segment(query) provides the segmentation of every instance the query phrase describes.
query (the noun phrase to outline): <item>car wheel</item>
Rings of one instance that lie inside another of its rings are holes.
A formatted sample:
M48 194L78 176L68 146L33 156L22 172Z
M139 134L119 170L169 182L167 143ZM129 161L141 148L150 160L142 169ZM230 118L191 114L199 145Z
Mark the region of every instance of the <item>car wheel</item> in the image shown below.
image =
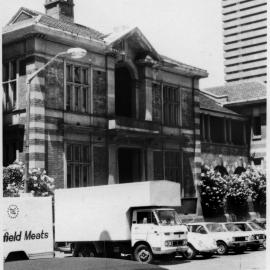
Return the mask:
M207 253L202 253L202 256L207 259L212 257L213 255L213 253L209 252Z
M150 247L146 245L142 244L141 244L137 246L134 251L134 259L139 262L144 263L151 263L153 260L153 255Z
M217 253L220 255L224 255L228 253L228 248L226 244L222 241L217 241L217 248L218 246L217 251Z
M184 252L183 253L184 258L187 259L191 260L192 259L196 257L197 253L197 252L194 247L190 244L188 244L188 249Z

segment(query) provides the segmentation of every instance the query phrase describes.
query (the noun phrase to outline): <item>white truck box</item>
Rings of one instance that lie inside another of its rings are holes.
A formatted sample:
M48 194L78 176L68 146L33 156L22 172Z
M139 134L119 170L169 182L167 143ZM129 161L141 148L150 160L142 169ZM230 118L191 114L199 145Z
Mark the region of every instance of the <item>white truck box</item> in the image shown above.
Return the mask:
M15 252L25 252L29 259L44 258L49 258L54 256L53 232L52 209L52 198L50 197L39 198L35 197L27 197L23 198L3 198L3 244L4 258L7 258L8 255Z
M55 190L55 242L67 242L111 240L115 241L130 240L131 236L130 227L130 217L128 213L129 209L133 207L140 207L163 206L171 207L180 206L180 184L164 180L160 181L151 181L101 186Z

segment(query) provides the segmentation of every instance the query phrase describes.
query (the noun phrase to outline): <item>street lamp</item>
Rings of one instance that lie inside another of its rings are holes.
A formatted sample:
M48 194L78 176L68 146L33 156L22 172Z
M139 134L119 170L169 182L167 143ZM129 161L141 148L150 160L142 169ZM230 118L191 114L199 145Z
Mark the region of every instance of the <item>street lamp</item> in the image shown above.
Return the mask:
M43 70L56 59L61 56L64 56L69 55L72 59L77 59L81 58L85 56L87 52L85 49L79 48L71 48L66 51L57 53L54 57L52 57L49 61L34 72L28 75L26 79L27 95L26 119L26 136L25 153L26 153L25 158L25 162L24 183L24 191L27 192L27 181L29 174L29 160L30 162L29 153L29 139L30 119L30 89L31 81Z

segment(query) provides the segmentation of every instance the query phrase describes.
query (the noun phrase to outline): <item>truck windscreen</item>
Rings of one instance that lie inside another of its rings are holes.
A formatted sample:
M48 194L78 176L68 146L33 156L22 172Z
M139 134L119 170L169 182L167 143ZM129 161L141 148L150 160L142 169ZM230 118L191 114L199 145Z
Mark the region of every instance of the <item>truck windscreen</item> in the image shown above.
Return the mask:
M155 211L157 215L159 220L159 224L162 225L180 225L181 223L181 221L178 215L175 210L169 210L163 209L161 210L157 210Z

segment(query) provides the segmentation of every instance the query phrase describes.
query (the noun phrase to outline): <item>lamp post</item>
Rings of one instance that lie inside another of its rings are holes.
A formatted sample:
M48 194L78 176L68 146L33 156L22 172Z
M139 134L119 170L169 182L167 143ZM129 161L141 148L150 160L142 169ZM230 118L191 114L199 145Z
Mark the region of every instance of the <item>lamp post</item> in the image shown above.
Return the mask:
M30 91L31 81L43 70L49 65L56 59L61 56L69 55L72 59L77 59L81 58L85 56L87 52L84 49L80 48L71 48L66 51L58 53L53 57L45 64L39 68L39 69L28 75L26 79L27 97L26 118L26 138L25 143L26 141L25 148L25 153L26 153L25 157L25 161L24 182L24 191L27 192L28 190L27 186L27 182L29 175L29 160L30 162L29 153L29 140L30 120Z

